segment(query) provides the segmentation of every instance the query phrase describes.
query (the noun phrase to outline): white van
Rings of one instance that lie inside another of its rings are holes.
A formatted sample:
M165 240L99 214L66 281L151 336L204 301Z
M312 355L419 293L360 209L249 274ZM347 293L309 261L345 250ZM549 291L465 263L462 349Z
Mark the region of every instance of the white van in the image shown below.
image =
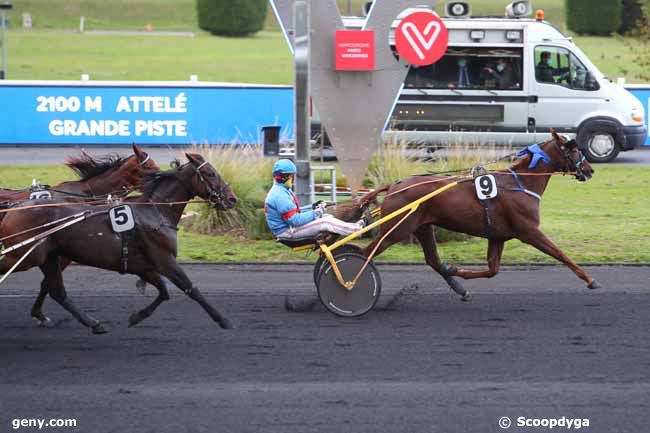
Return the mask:
M388 135L414 143L437 147L457 143L520 146L545 141L551 128L575 138L591 162L607 162L613 160L619 152L632 149L643 144L647 135L642 104L623 87L610 81L565 34L539 16L535 19L511 16L499 17L447 17L442 18L449 30L449 47L445 56L433 65L419 68L412 66L391 119ZM345 28L361 28L365 18L345 17Z

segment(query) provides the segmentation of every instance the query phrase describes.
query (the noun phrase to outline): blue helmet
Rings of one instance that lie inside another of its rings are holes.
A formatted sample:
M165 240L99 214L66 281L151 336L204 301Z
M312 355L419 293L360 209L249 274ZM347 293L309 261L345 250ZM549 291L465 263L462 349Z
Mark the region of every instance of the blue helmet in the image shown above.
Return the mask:
M282 174L294 174L298 171L295 165L291 160L287 159L281 159L274 163L272 175L274 176Z

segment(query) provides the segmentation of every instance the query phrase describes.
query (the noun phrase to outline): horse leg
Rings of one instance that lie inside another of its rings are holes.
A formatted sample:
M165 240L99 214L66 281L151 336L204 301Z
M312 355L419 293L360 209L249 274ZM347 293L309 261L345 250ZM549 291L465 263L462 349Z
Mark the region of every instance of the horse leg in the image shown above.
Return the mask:
M36 299L31 311L31 315L37 322L39 326L47 326L51 321L48 317L43 314L42 309L43 304L47 296L48 292L47 287L45 287L45 278L41 284L41 288L39 294ZM65 257L60 257L60 268L62 272L71 264L71 260Z
M574 262L560 249L543 233L538 229L535 230L519 237L521 241L530 245L562 262L566 265L581 279L585 281L590 289L596 289L601 288L601 285Z
M46 326L51 322L50 318L44 315L42 311L42 307L46 297L48 293L48 288L46 283L48 278L44 278L41 284L40 292L39 293L31 310L31 315L33 319L37 321L38 326Z
M414 233L421 245L425 258L426 263L442 276L448 284L456 293L460 295L462 301L467 302L471 299L470 293L463 287L461 283L452 276L450 269L454 269L452 266L442 263L438 254L433 226L429 225L422 225Z
M504 241L500 240L490 239L489 241L487 257L488 266L488 270L479 271L469 270L460 268L455 271L454 275L458 276L464 279L486 278L490 278L496 275L499 271L502 253L504 248Z
M176 286L192 299L199 303L212 319L225 329L230 329L233 327L231 322L224 316L220 313L204 298L199 289L195 286L176 262L172 261L169 265L164 267L164 271L160 273L166 277Z
M133 314L129 318L129 327L133 327L146 318L148 318L158 307L161 303L170 299L165 282L160 275L154 272L150 272L140 276L141 280L148 282L155 286L158 290L159 294L153 302L145 308Z
M51 254L46 261L41 267L42 272L46 275L43 284L47 289L51 297L65 309L69 312L82 324L92 329L93 334L102 334L106 332L100 322L77 308L67 295L62 278L59 259L57 255Z

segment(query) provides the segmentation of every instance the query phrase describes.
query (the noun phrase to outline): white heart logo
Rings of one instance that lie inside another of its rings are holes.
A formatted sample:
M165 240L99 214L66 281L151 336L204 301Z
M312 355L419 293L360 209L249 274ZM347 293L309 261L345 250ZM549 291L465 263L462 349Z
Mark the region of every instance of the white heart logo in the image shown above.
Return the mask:
M441 25L436 21L432 21L428 23L423 32L421 32L413 22L405 22L402 27L402 32L409 43L420 59L424 61L425 57L422 48L426 51L429 51L434 44L441 30ZM427 35L430 38L426 39Z

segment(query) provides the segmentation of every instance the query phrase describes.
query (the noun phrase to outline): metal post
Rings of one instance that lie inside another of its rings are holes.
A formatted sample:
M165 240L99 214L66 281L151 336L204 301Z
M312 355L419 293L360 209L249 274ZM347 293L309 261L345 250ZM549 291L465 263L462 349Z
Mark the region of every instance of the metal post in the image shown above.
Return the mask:
M294 24L295 64L295 76L294 80L296 132L296 164L297 168L296 185L296 194L302 207L310 202L310 134L309 104L310 92L309 75L310 37L309 33L310 25L310 0L296 0L294 6Z
M347 0L347 15L350 16L352 15L352 0Z
M6 14L3 9L1 18L2 36L2 68L0 71L0 80L4 80L6 76Z

